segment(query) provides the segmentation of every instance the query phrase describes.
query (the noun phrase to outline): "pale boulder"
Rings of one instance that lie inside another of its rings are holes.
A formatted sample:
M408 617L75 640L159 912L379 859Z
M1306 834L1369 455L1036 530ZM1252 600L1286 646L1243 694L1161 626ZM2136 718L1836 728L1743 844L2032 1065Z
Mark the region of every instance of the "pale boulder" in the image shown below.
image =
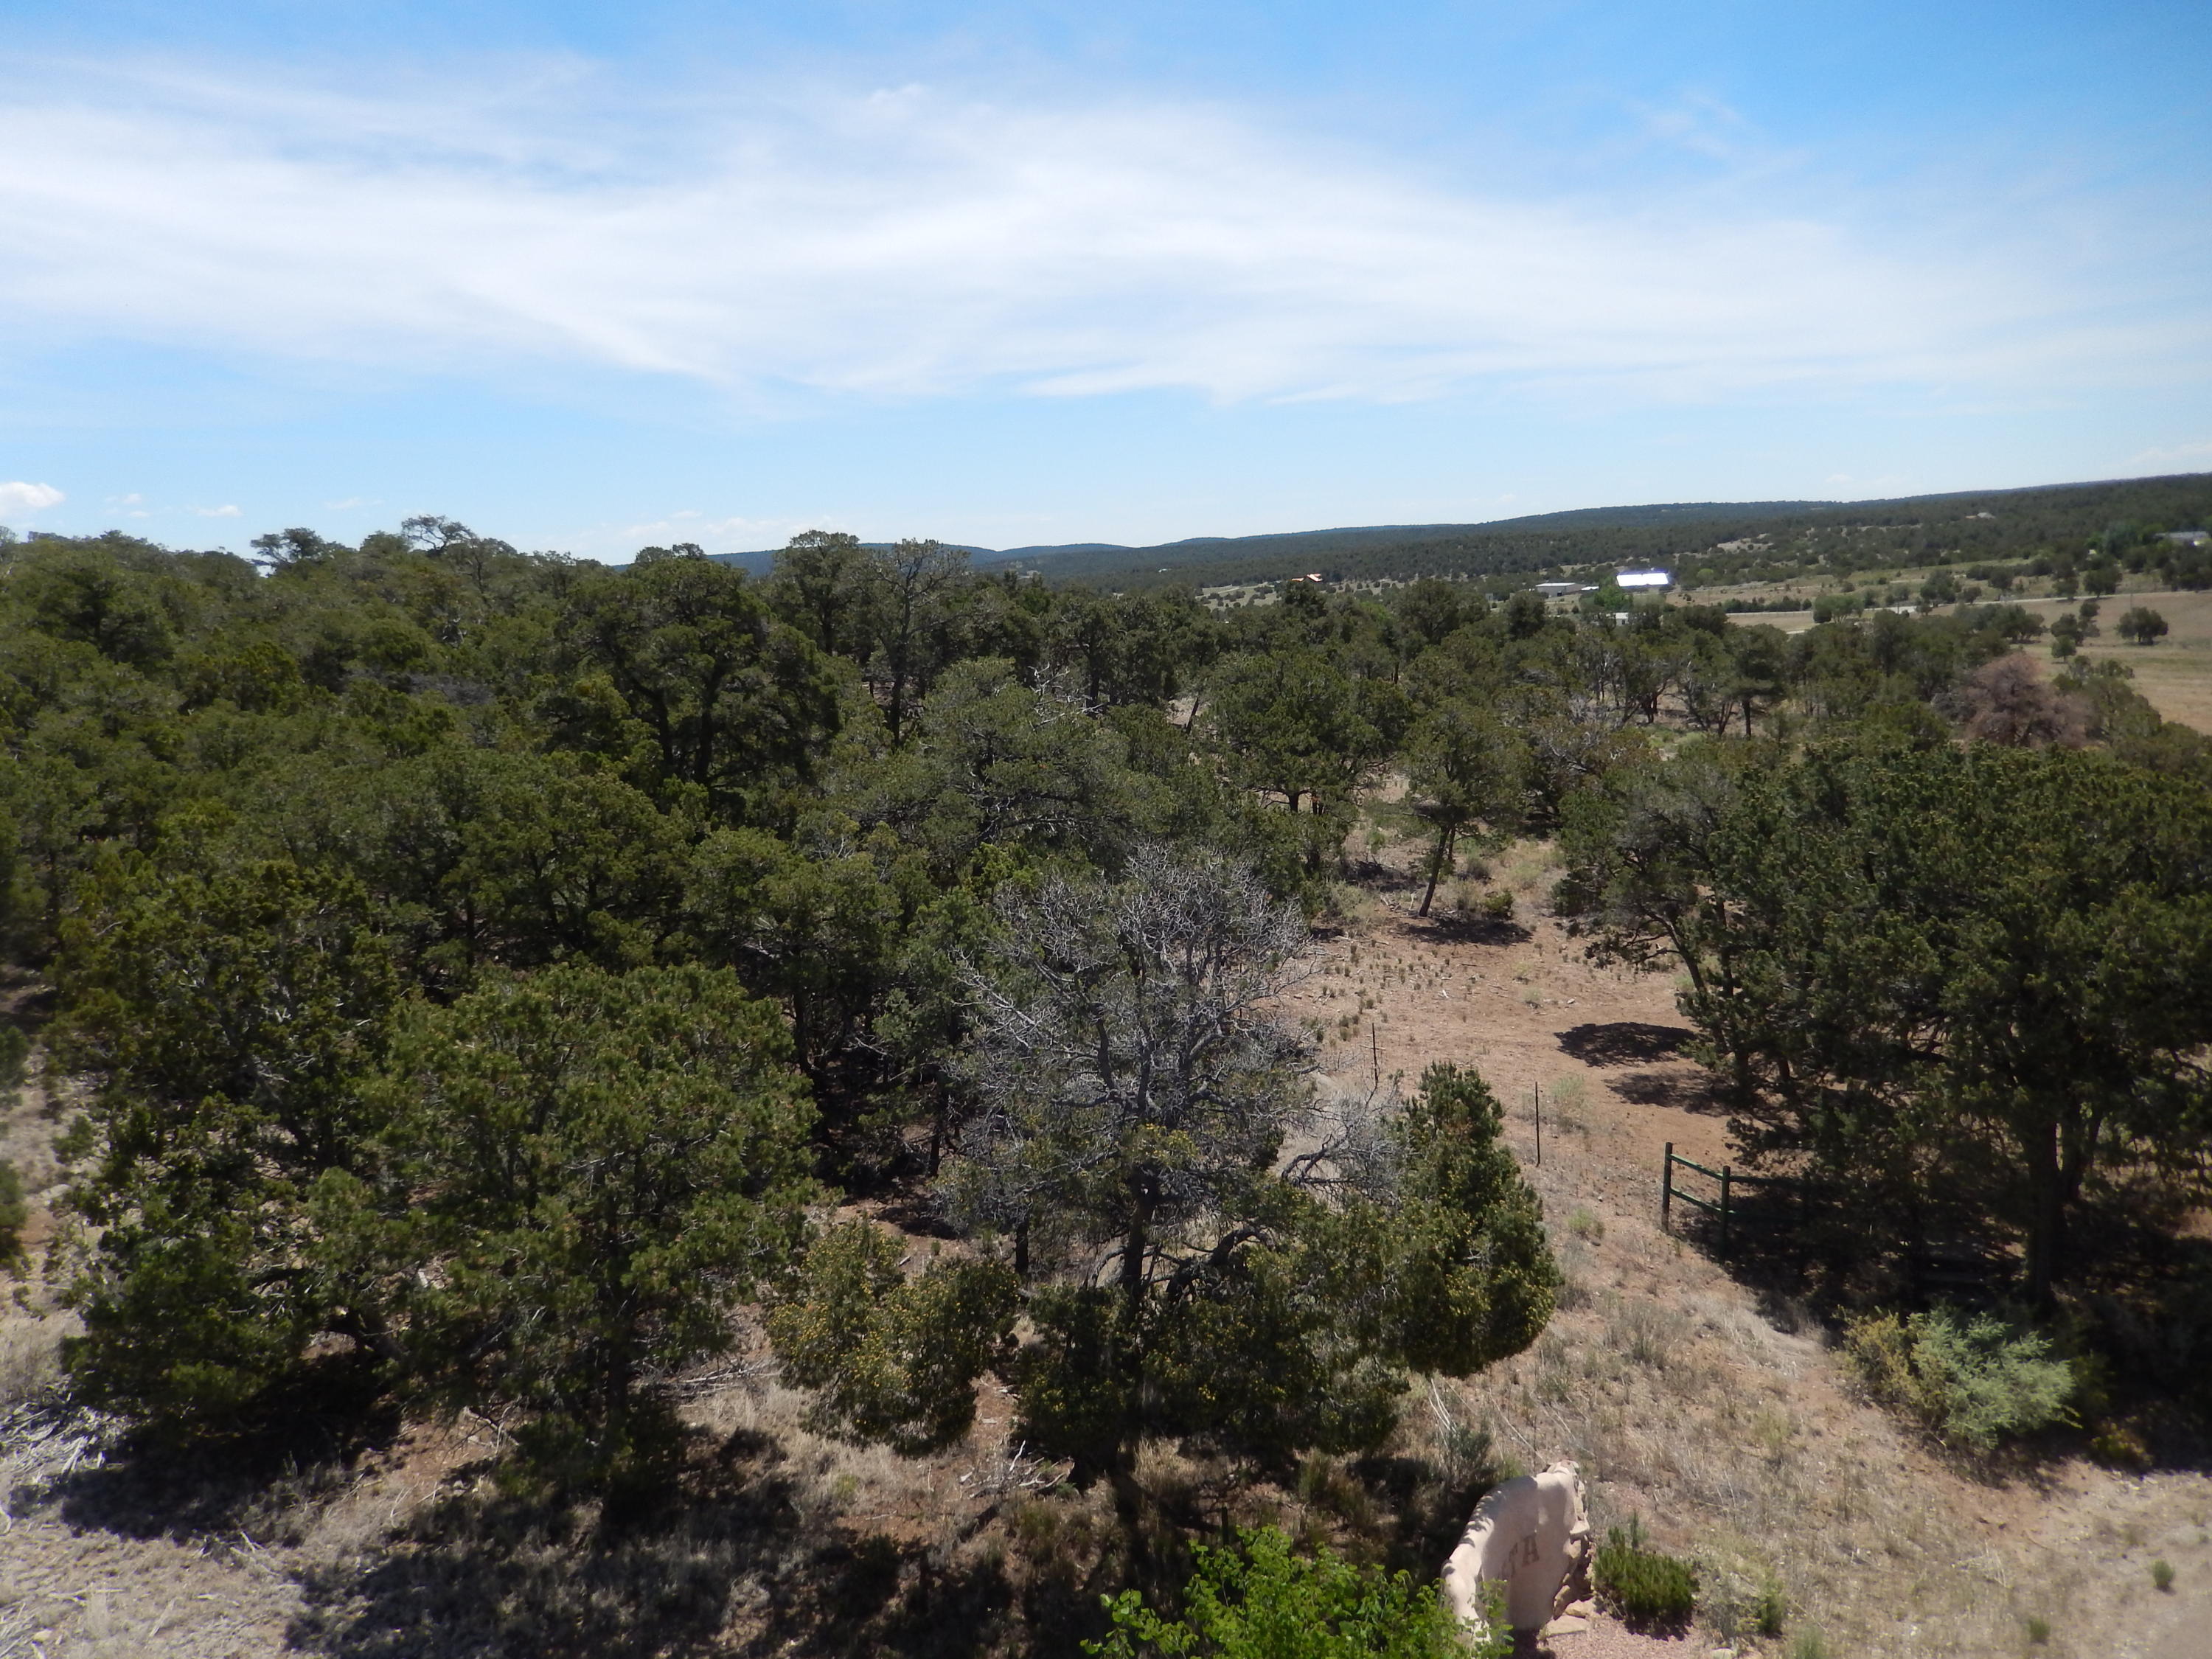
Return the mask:
M1462 1539L1444 1567L1442 1587L1447 1603L1461 1620L1479 1624L1485 1620L1485 1584L1503 1585L1507 1620L1517 1631L1539 1631L1571 1604L1589 1594L1589 1534L1583 1485L1577 1465L1563 1461L1536 1475L1518 1477L1489 1491L1476 1506Z

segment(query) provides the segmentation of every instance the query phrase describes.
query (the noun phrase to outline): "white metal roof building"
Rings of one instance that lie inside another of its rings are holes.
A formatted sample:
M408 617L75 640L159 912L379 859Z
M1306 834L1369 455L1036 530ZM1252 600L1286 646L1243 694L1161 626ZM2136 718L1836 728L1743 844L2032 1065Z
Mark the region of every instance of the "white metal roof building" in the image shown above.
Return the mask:
M1646 589L1663 589L1670 586L1671 578L1668 572L1662 570L1645 571L1621 571L1617 577L1617 586L1625 590Z

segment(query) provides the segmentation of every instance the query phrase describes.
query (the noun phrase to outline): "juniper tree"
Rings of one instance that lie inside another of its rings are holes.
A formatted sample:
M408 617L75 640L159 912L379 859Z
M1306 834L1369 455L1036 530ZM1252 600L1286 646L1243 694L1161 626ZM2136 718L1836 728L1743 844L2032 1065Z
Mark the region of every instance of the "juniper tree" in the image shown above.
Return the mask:
M1733 1068L1751 1144L1808 1153L1824 1173L1867 1193L1911 1182L1913 1171L1943 1170L2020 1231L2031 1294L2042 1300L2067 1270L2068 1218L2097 1170L2137 1160L2165 1163L2201 1181L2209 1094L2202 1056L2212 1034L2211 815L2202 785L2084 750L1911 744L1869 735L1762 767L1697 751L1589 797L1570 821L1568 894L1586 907L1601 951L1638 963L1673 953L1689 973L1680 1007Z
M1018 1278L1030 1337L1000 1358L974 1351L1012 1386L1028 1443L1074 1459L1080 1477L1126 1479L1138 1446L1159 1436L1279 1462L1303 1449L1368 1446L1388 1434L1408 1367L1466 1374L1532 1341L1549 1315L1556 1280L1534 1198L1498 1142L1497 1103L1473 1074L1433 1068L1419 1099L1395 1111L1372 1102L1322 1110L1311 1087L1310 1041L1278 1011L1298 976L1305 922L1234 863L1146 847L1119 881L1055 875L1000 893L995 945L965 965L976 1022L970 1075L981 1104L940 1188L951 1216ZM835 1297L855 1364L814 1373L850 1433L872 1433L865 1370L884 1349L872 1333L908 1316L908 1282L885 1280L873 1306L845 1274L843 1290L817 1276L791 1320L821 1322ZM973 1383L956 1369L938 1380L957 1392ZM995 1337L1012 1334L1012 1304Z
M648 1464L670 1444L674 1419L655 1385L684 1365L728 1347L731 1310L787 1266L803 1234L811 1113L775 1005L749 998L731 972L692 967L609 972L572 964L487 986L443 1009L416 1006L401 1025L379 1091L390 1114L386 1165L374 1182L334 1176L318 1196L331 1251L364 1281L377 1274L409 1370L438 1394L485 1411L520 1408L525 1444L540 1465L559 1477L598 1482Z
M376 1315L316 1253L311 1203L321 1179L372 1160L379 1117L359 1085L380 1058L400 988L386 942L372 929L367 896L354 879L271 861L205 872L139 863L110 867L64 940L60 1055L94 1084L86 1110L66 1145L78 1164L68 1201L100 1234L70 1293L87 1328L68 1355L86 1398L170 1424L217 1420L250 1406L295 1370L314 1338L327 1333L372 1347L380 1340Z

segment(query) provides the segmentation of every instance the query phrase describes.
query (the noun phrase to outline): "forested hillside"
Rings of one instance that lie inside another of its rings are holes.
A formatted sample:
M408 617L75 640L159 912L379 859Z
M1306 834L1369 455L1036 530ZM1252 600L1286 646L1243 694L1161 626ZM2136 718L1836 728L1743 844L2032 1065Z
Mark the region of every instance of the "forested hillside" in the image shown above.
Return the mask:
M1967 563L2058 556L2082 563L2101 550L2142 569L2143 558L2173 564L2173 586L2212 586L2212 562L2172 550L2156 540L2162 531L2205 527L2212 519L2212 475L2195 475L1857 501L1692 502L1583 509L1475 524L1381 526L1176 542L1151 547L1021 548L976 557L981 568L1009 561L1042 572L1047 580L1130 590L1282 580L1316 569L1340 580L1407 581L1429 576L1486 582L1504 591L1539 574L1605 566L1656 564L1674 569L1688 586L1821 572L1844 574L1876 565ZM766 568L768 554L741 556Z
M1558 1248L1478 1071L1446 1062L1357 1097L1310 1087L1324 1029L1295 1000L1392 835L1413 846L1402 903L1474 931L1510 923L1467 873L1516 841L1557 848L1556 908L1598 958L1683 975L1680 1002L1746 1160L1813 1182L1820 1209L1792 1288L1872 1354L1879 1384L1937 1439L1974 1453L2069 1423L2148 1459L2200 1443L2212 1402L2212 1267L2189 1218L2212 1175L2212 743L2157 717L2112 661L2045 679L2014 649L2043 626L2014 606L1848 617L1791 637L1693 606L1579 617L1431 580L1376 601L1292 584L1276 604L1218 615L1182 591L1115 593L975 572L957 550L804 534L758 579L690 550L647 549L621 570L522 553L446 520L342 545L301 529L261 539L254 562L110 537L0 545L0 909L13 988L10 1066L33 1052L60 1159L1 1212L27 1290L75 1310L63 1395L160 1458L360 1447L415 1422L483 1421L515 1500L649 1511L738 1479L679 1408L717 1364L774 1365L823 1437L919 1459L963 1443L987 1413L1068 1488L1110 1493L1120 1542L1056 1612L996 1606L971 1651L1055 1651L1104 1629L1097 1595L1137 1583L1172 1598L1189 1534L1136 1477L1152 1448L1209 1458L1237 1493L1295 1482L1308 1456L1376 1453L1434 1389L1530 1350L1562 1303ZM1911 1249L1931 1232L1972 1240L1987 1266L1985 1322L1935 1327ZM2054 538L2202 487L2179 480L2090 500L1986 498ZM1947 1340L2033 1382L1968 1421L1937 1362ZM1645 557L1711 533L1622 525L1602 532ZM1395 1564L1435 1570L1410 1519ZM1792 509L1759 534L1827 535Z

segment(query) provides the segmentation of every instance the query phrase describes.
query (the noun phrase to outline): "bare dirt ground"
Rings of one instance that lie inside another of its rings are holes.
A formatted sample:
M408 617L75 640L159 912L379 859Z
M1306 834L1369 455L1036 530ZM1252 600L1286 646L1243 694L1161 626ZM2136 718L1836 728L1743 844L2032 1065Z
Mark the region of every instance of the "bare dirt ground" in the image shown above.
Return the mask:
M2197 1471L2124 1474L2071 1460L1988 1478L1942 1457L1860 1397L1820 1328L1657 1225L1661 1147L1717 1164L1729 1158L1724 1122L1707 1101L1667 978L1594 969L1541 904L1554 875L1544 848L1523 846L1498 857L1491 883L1516 893L1513 921L1411 916L1418 892L1385 875L1324 938L1291 1006L1326 1031L1325 1067L1335 1087L1360 1093L1447 1059L1481 1069L1507 1107L1510 1141L1539 1190L1571 1284L1555 1323L1532 1351L1471 1382L1417 1388L1401 1449L1434 1457L1474 1437L1529 1469L1571 1456L1588 1476L1598 1528L1639 1516L1659 1547L1697 1557L1704 1577L1704 1623L1675 1641L1635 1636L1607 1622L1546 1644L1556 1659L1738 1652L1904 1659L1947 1655L2203 1659L2212 1624L2212 1481ZM835 1445L802 1426L803 1405L750 1355L697 1382L687 1411L712 1442L716 1487L686 1515L595 1542L588 1525L546 1527L501 1495L487 1470L499 1431L479 1421L410 1432L343 1469L180 1497L105 1464L98 1440L20 1404L48 1374L59 1318L17 1311L0 1329L0 1659L199 1659L293 1653L400 1659L465 1655L984 1655L1016 1607L1031 1631L1053 1628L1054 1609L1094 1604L1112 1520L1099 1495L1071 1494L1009 1444L1006 1401L987 1396L972 1442L921 1462ZM1349 1468L1318 1460L1257 1514L1351 1547L1378 1525ZM1197 1513L1242 1502L1222 1474L1161 1455L1145 1476ZM1791 1608L1780 1637L1758 1636L1746 1609L1770 1574ZM5 1130L17 1145L38 1139L28 1092ZM2173 1589L2154 1589L2151 1560L2172 1564ZM1543 1091L1542 1164L1533 1107Z

